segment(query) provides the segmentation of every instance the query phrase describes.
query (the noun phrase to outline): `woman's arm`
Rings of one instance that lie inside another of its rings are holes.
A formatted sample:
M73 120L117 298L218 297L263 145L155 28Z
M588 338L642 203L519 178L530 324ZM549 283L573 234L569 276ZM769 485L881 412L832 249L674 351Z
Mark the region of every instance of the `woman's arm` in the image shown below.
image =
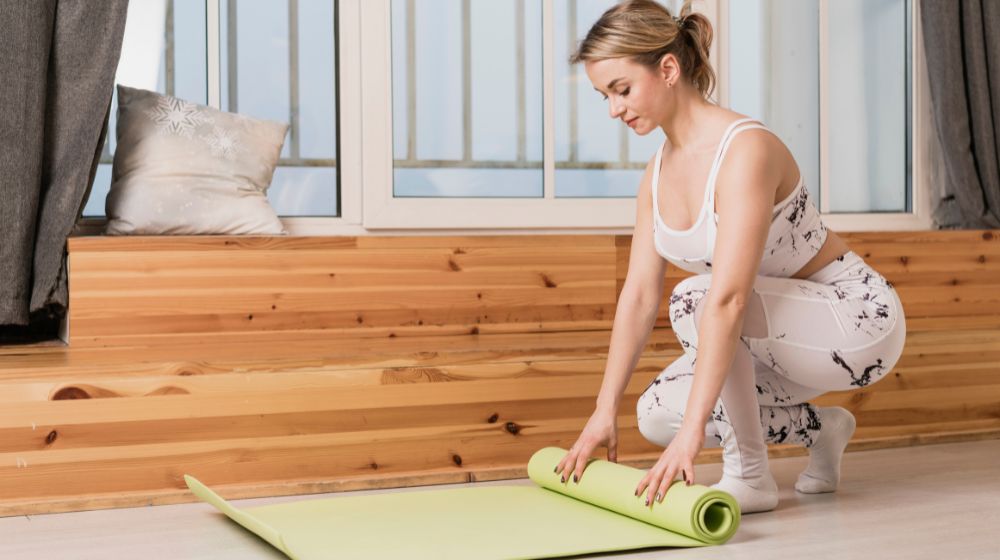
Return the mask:
M621 398L653 327L662 297L667 262L656 252L653 241L652 208L652 175L655 156L648 163L636 197L636 221L631 244L628 270L616 309L604 378L597 399L596 406L599 411L617 413Z
M605 443L608 447L608 460L617 461L617 442L614 426L622 396L653 327L662 297L666 262L655 250L653 243L651 183L652 168L655 158L651 158L640 184L636 199L636 225L634 229L626 278L617 306L602 386L597 397L594 414L569 452L556 467L556 472L573 471L577 480L581 479L588 460L597 446Z
M770 226L775 195L781 177L780 140L765 131L754 129L743 132L732 141L725 164L720 169L716 184L717 212L719 216L718 230L713 253L712 279L707 294L701 303L703 307L698 328L698 353L692 385L681 427L667 448L636 489L636 495L640 495L648 486L647 505L655 489L655 500L660 502L677 474L682 473L689 484L694 482L693 462L704 441L705 426L718 399L735 355L746 307L756 278Z
M781 179L780 146L778 139L763 129L749 129L733 139L716 182L716 205L719 221L713 256L713 272L710 286L704 300L698 331L698 354L692 388L687 404L684 421L701 430L710 417L725 382L726 375L733 361L742 328L746 305L750 297L763 254L771 222L775 195Z

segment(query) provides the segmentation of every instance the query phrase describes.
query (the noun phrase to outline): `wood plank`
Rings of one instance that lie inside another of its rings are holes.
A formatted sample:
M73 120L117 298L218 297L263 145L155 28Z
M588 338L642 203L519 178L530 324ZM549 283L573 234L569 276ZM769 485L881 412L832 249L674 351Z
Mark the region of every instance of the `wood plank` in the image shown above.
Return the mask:
M631 238L623 235L296 238L248 237L80 238L70 240L71 347L0 347L0 513L189 499L179 476L187 471L235 494L327 488L360 488L523 476L523 463L539 446L572 444L590 413L603 377L616 302L626 275ZM896 286L907 314L908 337L901 360L882 381L858 391L826 393L813 402L848 407L860 422L851 450L1000 436L1000 231L844 233L849 245ZM657 322L622 399L620 456L638 465L651 466L661 451L637 432L634 405L650 381L681 353L665 312L672 287L690 274L668 266ZM805 454L801 447L773 446L770 454ZM719 460L718 449L699 454L698 461Z
M513 246L572 247L583 245L596 245L613 246L613 236L565 234L527 235L510 234L506 235L426 236L265 236L243 235L149 236L71 236L68 240L70 252L156 251L189 250L193 247L209 250L245 251L250 250L329 250L389 247L507 247Z

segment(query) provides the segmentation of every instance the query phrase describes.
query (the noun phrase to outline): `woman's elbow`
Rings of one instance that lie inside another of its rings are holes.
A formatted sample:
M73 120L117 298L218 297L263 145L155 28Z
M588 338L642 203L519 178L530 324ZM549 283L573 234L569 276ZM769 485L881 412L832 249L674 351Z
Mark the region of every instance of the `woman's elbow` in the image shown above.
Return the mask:
M727 294L720 294L713 297L710 292L704 302L705 311L710 311L714 314L719 314L730 315L736 318L742 317L747 306L746 296L737 293Z
M658 309L662 299L662 285L658 286L642 286L630 285L626 283L619 296L619 304L623 303L636 307Z

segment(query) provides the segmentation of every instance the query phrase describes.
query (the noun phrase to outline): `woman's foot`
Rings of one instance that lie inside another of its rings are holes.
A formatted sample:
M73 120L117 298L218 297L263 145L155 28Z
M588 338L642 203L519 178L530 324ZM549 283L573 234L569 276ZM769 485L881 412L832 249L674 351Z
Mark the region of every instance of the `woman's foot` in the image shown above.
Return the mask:
M806 470L801 473L795 486L798 492L810 494L836 491L840 478L840 465L844 449L855 431L856 423L854 416L846 409L839 407L820 407L817 412L821 423L820 433L813 445L809 449L809 464Z
M712 488L720 489L733 495L739 505L741 514L769 511L775 509L778 503L778 488L772 475L768 471L765 476L757 480L751 481L725 476L717 483L712 485Z

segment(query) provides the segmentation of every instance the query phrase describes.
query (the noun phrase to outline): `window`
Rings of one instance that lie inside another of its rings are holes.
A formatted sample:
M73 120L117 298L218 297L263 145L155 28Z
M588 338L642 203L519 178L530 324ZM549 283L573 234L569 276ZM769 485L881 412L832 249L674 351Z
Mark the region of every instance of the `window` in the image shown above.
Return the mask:
M391 231L400 233L585 232L631 233L635 216L635 193L645 165L664 138L659 130L641 138L608 115L606 102L591 87L582 66L569 67L566 57L612 0L336 0L161 0L164 16L141 18L130 12L119 75L159 70L147 87L226 109L293 123L269 196L291 233L349 235ZM931 228L922 163L929 125L917 4L911 0L696 0L694 8L712 20L716 33L711 59L719 78L716 95L721 104L763 120L792 150L829 226L835 230ZM114 144L110 137L86 215L102 215ZM134 21L162 21L161 29L146 28L139 37L164 36L160 50L139 52L128 39ZM131 9L155 12L158 2L136 3ZM675 12L682 0L663 0Z
M366 53L362 81L366 93L363 104L365 170L363 226L368 229L510 229L525 230L629 228L635 219L635 193L647 160L663 139L655 134L639 138L622 123L608 119L606 103L593 91L581 66L570 67L565 60L592 23L614 0L508 0L495 2L388 0L363 5L361 50ZM391 68L380 67L377 61L391 59Z
M911 212L909 165L910 107L910 0L743 0L729 3L729 103L734 110L762 120L785 141L798 162L814 200L821 201L821 210L828 213Z
M835 230L907 230L932 228L929 180L936 160L919 19L919 4L910 0L806 0L749 0L737 2L721 0L720 21L725 30L721 73L730 78L722 82L721 103L766 121L791 149L828 225Z
M557 197L635 197L648 160L663 141L664 135L659 129L644 136L635 135L624 123L608 118L608 102L593 90L582 65L570 66L565 62L586 34L592 24L615 2L606 0L555 0L553 8L553 57L555 109L555 188ZM676 14L682 2L661 2Z
M425 1L411 0L392 0L393 197L541 197L543 193L542 142L542 119L541 2L526 0L475 2L464 0Z
M337 162L336 20L335 3L328 0L288 0L261 2L244 0L146 0L130 4L116 82L168 94L190 101L256 117L290 123L290 129L267 197L280 216L336 216L340 213ZM84 217L104 216L104 201L110 187L115 138L117 100L114 96L107 140ZM210 68L210 60L218 60L218 69Z

